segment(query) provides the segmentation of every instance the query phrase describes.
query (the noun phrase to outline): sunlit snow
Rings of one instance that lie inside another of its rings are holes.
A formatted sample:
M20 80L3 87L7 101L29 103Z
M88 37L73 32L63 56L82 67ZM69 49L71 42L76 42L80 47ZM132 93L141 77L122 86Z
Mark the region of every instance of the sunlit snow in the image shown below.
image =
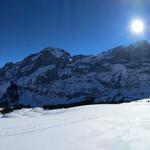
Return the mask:
M0 150L54 150L150 150L150 104L145 102L138 103L134 101L134 103L114 105L97 105L85 106L73 108L66 109L52 110L46 111L41 108L27 109L17 110L12 113L1 116L0 121Z

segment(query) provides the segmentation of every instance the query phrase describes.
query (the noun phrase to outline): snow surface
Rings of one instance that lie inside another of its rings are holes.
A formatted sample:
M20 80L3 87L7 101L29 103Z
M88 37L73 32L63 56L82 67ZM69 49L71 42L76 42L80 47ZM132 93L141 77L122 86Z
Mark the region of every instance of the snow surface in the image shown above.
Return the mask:
M47 111L40 108L27 109L17 110L9 114L1 115L0 122L0 150L150 150L150 104L143 101L140 103L136 102L127 104L111 105L94 105L78 107L74 108L64 109L51 110Z

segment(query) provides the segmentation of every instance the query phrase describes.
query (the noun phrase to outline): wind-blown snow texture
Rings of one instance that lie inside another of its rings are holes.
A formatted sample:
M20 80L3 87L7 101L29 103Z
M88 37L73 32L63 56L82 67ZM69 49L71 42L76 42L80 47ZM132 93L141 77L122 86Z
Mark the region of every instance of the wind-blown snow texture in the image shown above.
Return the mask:
M74 108L64 109L57 110L45 111L40 108L29 109L25 109L19 110L9 114L4 115L0 120L0 150L54 150L150 150L150 105L147 103L138 103L134 103L114 105L95 105L78 107Z
M114 48L96 56L91 55L89 56L82 55L72 56L67 52L61 49L55 48L46 48L37 54L33 54L27 57L22 61L14 64L12 63L7 63L4 67L0 69L0 97L2 97L6 90L9 85L9 80L17 80L18 84L21 88L21 104L33 106L52 105L59 105L63 104L67 105L71 103L79 103L85 101L90 101L90 103L109 103L128 101L150 97L150 44L146 41L140 41L130 46L122 47L122 46Z

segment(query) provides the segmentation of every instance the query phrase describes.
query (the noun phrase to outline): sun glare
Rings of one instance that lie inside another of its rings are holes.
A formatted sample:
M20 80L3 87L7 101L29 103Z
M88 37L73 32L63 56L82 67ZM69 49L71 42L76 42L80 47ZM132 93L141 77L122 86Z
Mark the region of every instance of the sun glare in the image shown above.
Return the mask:
M142 34L144 31L145 26L143 21L141 20L135 19L137 20L133 20L131 23L130 27L132 32L138 34Z

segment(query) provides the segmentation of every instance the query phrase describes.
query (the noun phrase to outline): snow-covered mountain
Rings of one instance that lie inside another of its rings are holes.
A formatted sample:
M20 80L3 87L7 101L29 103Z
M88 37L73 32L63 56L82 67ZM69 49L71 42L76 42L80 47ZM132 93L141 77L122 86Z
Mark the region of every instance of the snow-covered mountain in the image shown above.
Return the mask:
M10 81L15 80L21 88L20 96L21 98L21 104L26 105L36 106L47 105L65 105L73 103L110 103L128 101L150 97L150 44L146 41L139 41L133 45L127 46L120 46L107 51L97 55L96 56L92 55L80 55L72 56L66 51L61 49L48 47L36 54L33 54L27 57L22 61L15 63L7 63L4 67L0 69L0 98L5 93ZM0 101L3 101L2 97Z

